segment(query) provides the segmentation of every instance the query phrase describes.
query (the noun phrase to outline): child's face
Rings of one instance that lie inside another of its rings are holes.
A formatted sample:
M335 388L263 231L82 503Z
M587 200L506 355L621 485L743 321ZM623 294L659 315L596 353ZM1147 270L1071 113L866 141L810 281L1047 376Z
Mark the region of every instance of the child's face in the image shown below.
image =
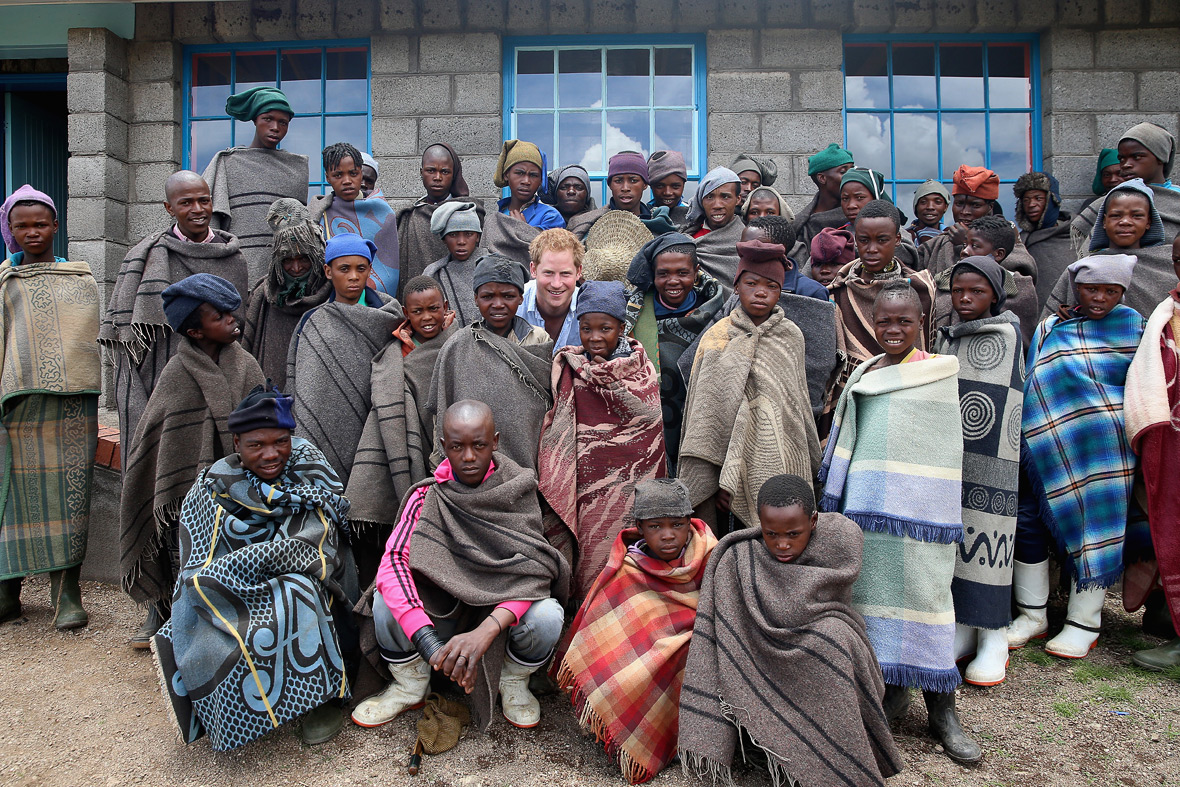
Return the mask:
M444 236L443 240L453 258L458 261L465 261L469 259L480 243L481 233L465 230L448 233Z
M433 289L410 293L405 296L405 313L410 325L412 332L422 340L429 340L434 338L442 332L444 327L444 316L446 312L446 302L440 291Z
M716 188L701 199L704 210L706 226L710 229L716 229L727 225L733 217L737 205L739 184L729 183Z
M371 194L374 190L378 175L377 171L370 166L366 165L362 165L362 189L365 194Z
M573 215L584 210L587 206L589 193L586 186L580 178L571 176L563 179L557 188L555 207L564 215Z
M241 334L241 329L233 313L220 311L208 303L202 303L198 308L198 314L200 321L200 328L188 331L188 335L195 340L204 340L219 345L228 345L238 340Z
M259 115L253 122L256 128L256 137L265 149L275 149L287 134L292 117L289 113L279 110L270 110Z
M777 216L781 215L778 201L772 194L760 193L750 200L746 216L747 221L765 216Z
M688 298L697 277L697 268L692 257L688 254L676 252L665 252L657 256L654 267L654 286L660 298L667 306L678 307Z
M964 323L979 319L989 314L991 305L997 302L997 296L989 281L982 275L973 271L963 270L954 277L951 286L952 307Z
M516 200L522 205L528 204L533 198L541 185L543 176L539 167L529 162L521 162L512 166L507 173L506 178L511 195Z
M775 559L784 563L795 561L806 549L815 530L819 515L813 512L809 517L801 505L796 504L786 507L778 507L763 505L759 510L762 535L765 546Z
M918 200L916 212L920 224L926 227L938 227L948 207L946 200L938 194L926 194Z
M631 211L638 210L646 184L640 176L628 173L622 173L609 178L608 184L612 197L619 209Z
M964 259L971 256L991 256L998 262L1002 261L1006 255L1002 249L997 249L992 242L973 230L968 229L966 242L960 256Z
M651 554L664 561L671 561L679 557L690 537L692 532L690 517L664 517L637 521L638 528Z
M742 172L737 173L741 183L739 197L739 201L744 201L751 192L762 185L761 174L758 170L747 170Z
M293 257L284 258L281 264L284 271L287 275L296 278L306 275L310 269L311 265L311 259L306 255L298 255Z
M1118 159L1120 164L1122 179L1127 180L1138 178L1143 179L1145 183L1159 183L1164 181L1163 171L1164 167L1163 162L1159 159L1140 143L1130 139L1125 139L1118 144Z
M952 214L956 223L968 224L976 219L993 213L990 201L974 196L960 194L952 196Z
M921 325L921 312L912 302L895 298L891 298L877 302L873 317L875 338L884 352L892 358L897 358L906 356L919 340Z
M54 213L47 205L38 204L30 206L18 205L11 210L8 217L9 226L14 239L28 257L39 257L52 254L52 244L59 225Z
M360 195L363 179L360 162L354 162L352 158L345 156L337 165L326 172L326 176L335 196L349 202L356 200Z
M449 461L455 478L466 486L475 487L481 484L491 465L494 451L498 448L499 433L495 431L494 422L489 414L485 419L444 418L441 443L444 454Z
M423 185L430 199L436 201L449 197L454 178L454 166L451 157L445 148L435 146L427 149L424 153L421 164L420 173Z
M873 199L872 195L864 185L858 182L851 181L841 186L840 197L841 208L848 222L854 222L862 206Z
M522 291L512 284L497 282L489 282L480 286L475 292L475 300L482 317L492 331L502 336L507 336L518 308L523 301Z
M750 271L743 271L735 286L735 291L739 298L740 303L755 325L761 325L767 318L777 304L781 291L781 287L779 283L770 279L760 276Z
M336 300L348 305L354 305L358 303L363 293L371 268L371 262L366 258L359 255L346 255L334 259L324 265L325 275L335 290Z
M611 354L617 346L623 329L623 324L616 318L607 314L594 312L579 317L580 338L584 350L589 353L593 362L598 363L608 360Z
M1048 192L1038 189L1029 189L1022 194L1020 198L1020 203L1025 215L1033 226L1038 225L1044 215L1048 199Z
M1121 285L1115 284L1085 283L1077 285L1078 301L1078 311L1081 315L1094 320L1104 319L1121 301L1125 290Z
M872 273L879 273L892 262L896 248L900 240L900 230L894 222L886 217L874 217L859 221L855 225L854 234L860 259L865 269Z
M1121 164L1113 164L1103 168L1101 175L1101 180L1102 186L1105 192L1109 192L1113 187L1125 181L1125 179L1122 174Z
M1125 249L1136 249L1140 247L1140 242L1150 225L1150 205L1146 195L1128 192L1118 192L1107 201L1103 221L1103 225L1112 246Z
M660 206L676 207L681 203L686 180L680 176L674 174L667 176L663 179L650 184L651 192Z
M813 260L811 264L811 274L813 279L825 287L829 286L835 279L841 267L838 263L833 262L829 263L817 263Z

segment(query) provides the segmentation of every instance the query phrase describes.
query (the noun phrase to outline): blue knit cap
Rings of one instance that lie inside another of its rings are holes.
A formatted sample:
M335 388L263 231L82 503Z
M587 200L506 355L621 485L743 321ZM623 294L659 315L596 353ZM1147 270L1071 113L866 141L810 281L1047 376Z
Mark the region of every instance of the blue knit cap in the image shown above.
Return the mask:
M231 312L238 309L242 302L241 297L234 285L225 279L209 273L198 273L189 276L163 290L162 294L165 316L173 330L179 332L186 319L204 303L208 303L220 312Z
M623 284L618 281L599 281L591 280L584 283L578 292L578 301L575 315L579 320L582 316L593 313L604 313L625 323L627 302Z
M362 256L371 262L373 258L377 253L377 247L375 243L358 235L350 233L343 233L334 236L327 241L325 252L325 263L330 264L334 259L345 256Z

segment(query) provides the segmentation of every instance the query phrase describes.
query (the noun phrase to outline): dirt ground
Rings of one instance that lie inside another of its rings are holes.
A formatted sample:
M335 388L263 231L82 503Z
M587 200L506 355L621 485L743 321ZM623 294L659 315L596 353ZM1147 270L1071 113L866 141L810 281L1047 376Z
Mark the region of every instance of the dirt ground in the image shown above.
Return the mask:
M364 730L348 723L340 737L321 747L304 747L287 727L235 752L217 754L204 739L188 747L180 744L168 717L149 653L125 646L140 617L133 604L114 587L84 583L84 600L92 616L89 628L64 634L53 630L47 579L26 581L24 618L0 626L0 784L59 787L136 784L233 786L242 785L421 785L425 787L537 787L553 785L617 786L625 784L593 740L581 735L563 696L544 697L542 726L528 732L498 721L486 736L469 732L454 751L426 759L419 777L405 775L418 714L412 712L379 730ZM1139 632L1138 617L1124 614L1115 596L1108 601L1101 645L1085 661L1068 663L1047 656L1038 645L1013 654L1007 682L993 689L960 688L959 706L966 728L981 740L987 756L974 769L954 765L925 734L925 712L919 699L894 731L907 765L888 785L1037 785L1180 785L1180 675L1152 675L1128 667L1130 652L1160 642ZM663 787L684 787L701 783L672 766L651 783ZM738 768L734 777L739 784L769 785L765 774ZM1061 625L1061 600L1051 610L1051 624Z

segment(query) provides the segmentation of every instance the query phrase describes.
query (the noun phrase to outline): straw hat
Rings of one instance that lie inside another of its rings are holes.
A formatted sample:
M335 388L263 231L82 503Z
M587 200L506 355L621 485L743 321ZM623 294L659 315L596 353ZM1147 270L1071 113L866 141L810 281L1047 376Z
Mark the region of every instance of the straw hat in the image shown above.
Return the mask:
M587 251L583 264L583 275L586 280L625 282L627 270L635 254L654 237L638 217L628 211L618 210L609 210L595 222L587 234L584 241Z

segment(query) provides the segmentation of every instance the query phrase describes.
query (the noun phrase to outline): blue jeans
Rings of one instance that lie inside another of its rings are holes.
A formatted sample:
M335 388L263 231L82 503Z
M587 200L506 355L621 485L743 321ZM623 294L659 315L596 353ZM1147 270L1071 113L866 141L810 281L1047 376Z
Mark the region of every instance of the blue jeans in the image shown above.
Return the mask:
M551 597L533 603L518 624L510 627L506 652L514 661L526 666L540 666L548 660L560 637L564 621L564 611L559 602ZM408 662L417 656L417 651L389 610L380 593L375 593L372 604L376 637L383 658L392 663ZM431 619L438 635L444 642L457 634L471 630L474 626L460 629L460 619Z

